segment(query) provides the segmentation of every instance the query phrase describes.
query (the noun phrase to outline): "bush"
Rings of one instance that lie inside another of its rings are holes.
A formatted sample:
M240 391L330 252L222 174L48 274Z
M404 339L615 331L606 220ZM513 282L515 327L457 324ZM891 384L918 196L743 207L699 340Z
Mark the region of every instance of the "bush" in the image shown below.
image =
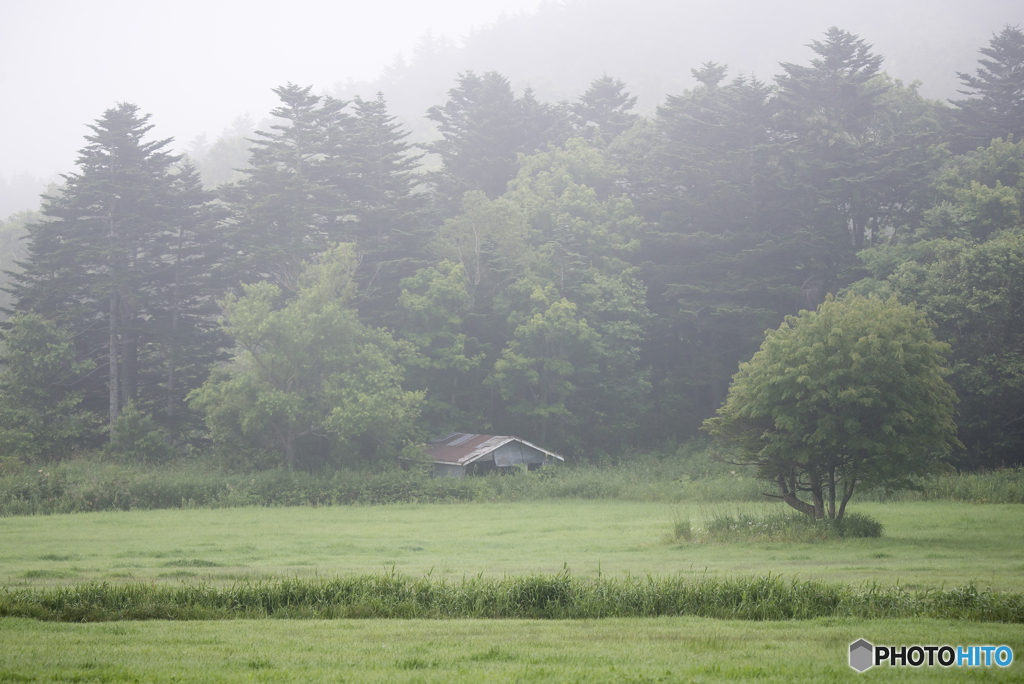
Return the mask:
M162 463L169 459L172 453L165 431L156 425L151 416L142 414L130 400L123 407L113 426L113 439L104 450L107 455L126 463Z
M812 543L837 540L842 538L881 537L883 530L882 524L867 515L859 513L849 513L841 520L822 519L816 520L805 514L789 510L760 510L754 513L738 510L734 512L712 511L704 515L705 523L703 528L698 529L697 541L725 543L732 541L760 541Z

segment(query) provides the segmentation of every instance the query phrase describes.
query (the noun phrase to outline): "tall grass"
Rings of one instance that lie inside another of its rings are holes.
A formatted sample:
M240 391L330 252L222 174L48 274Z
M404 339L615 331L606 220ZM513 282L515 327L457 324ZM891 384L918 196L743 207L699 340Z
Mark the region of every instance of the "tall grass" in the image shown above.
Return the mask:
M42 468L14 468L0 478L0 515L25 515L99 511L201 507L366 505L411 502L513 501L548 499L607 499L674 503L684 501L701 503L762 501L765 485L745 470L712 461L707 451L688 446L668 455L632 454L605 466L586 464L549 467L534 473L436 479L422 473L390 469L372 471L342 470L319 474L273 470L250 473L229 473L190 461L161 466L127 466L86 458ZM854 500L871 501L945 500L984 503L1024 503L1024 468L982 473L945 475L921 481L919 490L906 492L866 491L857 493Z
M1024 504L1024 467L1019 467L968 473L948 473L920 480L918 489L891 492L884 489L876 489L860 493L856 498L878 502L897 501L953 501L975 503Z
M738 509L735 513L722 510L703 513L704 525L695 532L697 541L706 542L757 541L814 543L824 541L832 541L844 538L882 537L883 525L870 516L856 512L847 512L841 520L820 519L816 520L805 514L787 508L753 512ZM678 522L676 534L678 539Z
M107 584L101 583L46 589L0 589L0 615L72 622L157 619L178 620L241 618L482 618L571 619L618 617L690 616L754 620L785 620L830 617L888 618L921 617L1007 623L1024 623L1024 594L979 590L975 585L912 592L870 583L859 588L816 581L784 580L776 576L689 580L676 577L576 578L565 571L552 575L534 575L492 579L473 577L454 582L427 577L412 579L393 573L310 580L290 579L273 582L243 582L222 590L206 585Z
M557 498L610 499L641 501L755 501L761 498L759 483L751 478L733 475L691 480L677 461L640 455L625 463L599 467L591 465L549 467L535 473L493 474L485 477L433 478L417 472L394 469L373 471L343 470L322 474L273 470L251 473L227 473L193 464L179 464L159 467L127 466L84 459L41 469L24 469L0 478L0 515L21 515L120 510L200 507L365 505L407 502L513 501Z

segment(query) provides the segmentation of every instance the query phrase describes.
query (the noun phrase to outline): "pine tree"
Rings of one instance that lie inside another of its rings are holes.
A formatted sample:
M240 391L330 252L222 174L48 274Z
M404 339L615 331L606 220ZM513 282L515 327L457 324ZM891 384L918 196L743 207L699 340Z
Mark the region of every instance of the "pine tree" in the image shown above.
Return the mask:
M950 101L956 106L955 117L958 124L957 152L964 152L989 145L992 139L1013 137L1016 142L1024 138L1024 33L1018 27L1007 25L998 35L994 34L987 47L979 50L988 59L979 59L980 66L973 74L957 72L965 89L958 92L969 98Z
M440 155L444 168L435 175L436 192L447 215L451 215L465 193L474 190L481 190L493 199L504 192L507 184L515 175L517 152L521 152L522 122L514 94L506 78L494 71L478 76L471 70L459 75L457 86L449 90L449 100L443 105L430 107L427 117L437 123L442 138L428 147L429 151Z
M216 326L213 297L222 290L212 277L224 246L215 228L219 216L211 194L204 192L192 166L174 167L178 158L165 150L171 139L144 140L153 127L134 104L122 104L107 111L92 127L78 161L80 171L64 176L65 185L44 203L42 221L29 226L27 256L11 288L17 311L37 313L72 336L75 362L97 368L75 386L82 392L82 410L108 414L110 426L116 423L122 407L130 402L148 414L161 414L172 427L186 392L202 383L209 364L216 360L224 341Z
M343 111L346 103L329 97L323 98L311 94L311 86L301 87L290 83L274 89L282 103L270 113L283 122L270 125L270 131L257 131L250 150L250 161L243 180L226 190L225 197L235 207L237 227L232 238L234 247L243 255L237 267L239 281L252 283L269 278L288 288L301 271L303 262L325 251L329 245L348 240L352 213L347 197L347 186L351 179L349 115Z
M426 148L441 157L444 167L433 175L437 208L445 218L457 213L464 194L471 191L483 191L491 200L504 193L507 185L516 175L517 155L542 151L550 144L561 144L569 137L571 130L568 111L562 106L539 103L529 87L518 100L505 77L494 71L478 76L472 70L459 75L458 86L449 90L449 99L444 105L431 107L428 111L428 118L436 122L442 139Z
M638 98L626 92L624 83L605 74L592 82L589 88L572 108L575 115L577 129L590 141L605 145L632 126L639 117L631 112Z
M359 308L364 320L379 325L392 313L401 290L400 281L425 265L424 248L428 239L423 212L426 194L414 192L421 178L415 173L422 155L413 153L413 146L405 140L409 136L389 113L383 95L379 92L374 100L354 99L355 117L353 121L350 152L352 180L349 184L348 198L358 221L353 231L361 263L356 277L361 293Z
M175 441L202 426L202 418L189 408L185 400L188 393L202 384L214 364L225 359L229 341L219 324L220 310L215 299L230 286L228 266L230 256L223 235L223 221L229 213L216 199L215 193L203 189L199 171L186 162L180 166L172 182L174 197L173 216L163 236L162 274L154 294L149 326L153 331L159 362L149 365L145 387L149 390L141 403L151 411Z
M810 46L817 56L807 65L781 63L785 74L778 77L778 113L775 127L784 146L780 151L782 163L788 172L788 203L802 208L801 222L830 228L834 239L847 234L856 249L863 247L874 207L866 197L871 191L873 157L878 153L873 127L882 96L890 86L877 78L884 57L871 53L872 46L857 36L832 26L826 33L825 41L812 41Z

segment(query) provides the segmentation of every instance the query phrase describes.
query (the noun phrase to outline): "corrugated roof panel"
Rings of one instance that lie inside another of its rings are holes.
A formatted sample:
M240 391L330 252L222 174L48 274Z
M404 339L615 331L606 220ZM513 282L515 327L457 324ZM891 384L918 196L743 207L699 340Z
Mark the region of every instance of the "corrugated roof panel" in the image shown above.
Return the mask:
M467 465L495 450L509 442L515 440L560 460L565 460L561 456L519 438L508 436L483 435L468 433L453 433L440 440L431 442L426 445L426 452L437 462Z
M447 446L458 446L478 435L472 434L465 434L459 437L447 442Z

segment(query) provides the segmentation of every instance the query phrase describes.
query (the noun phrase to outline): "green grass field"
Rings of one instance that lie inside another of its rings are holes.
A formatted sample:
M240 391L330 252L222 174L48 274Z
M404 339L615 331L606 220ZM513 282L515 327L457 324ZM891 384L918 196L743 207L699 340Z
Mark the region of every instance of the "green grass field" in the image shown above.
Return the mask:
M848 644L861 637L878 644L1007 644L1018 654L1024 653L1024 627L921 619L876 621L845 619L758 623L694 618L571 620L567 621L479 620L430 621L398 620L137 622L77 625L14 619L0 619L0 682L102 682L125 681L156 682L208 681L225 682L482 682L486 681L557 682L716 682L720 681L807 682L958 680L1020 681L1024 669L1016 659L1010 668L874 668L860 675L847 666Z
M855 585L870 582L909 589L958 586L971 581L998 590L1024 591L1024 506L941 502L858 503L853 510L869 514L886 525L883 537L810 543L763 542L681 543L673 537L674 522L688 516L695 529L713 515L757 509L756 504L670 505L662 503L564 499L532 502L131 511L0 518L0 584L11 588L67 586L92 581L228 585L248 579L328 577L395 570L409 577L497 577L555 573L567 566L576 576L677 575L745 576L771 574ZM1020 681L1024 672L1024 625L917 619L870 620L847 618L770 622L675 617L589 620L242 620L69 624L0 618L0 682L49 681L407 681L411 682L488 681L671 682L680 681L854 681L933 678ZM1007 644L1015 650L1016 662L1011 668L876 668L860 676L846 665L848 643L862 637L879 644Z
M687 514L697 528L703 516L752 504L721 504L708 508L637 502L557 500L503 504L398 505L372 507L252 508L140 511L0 518L0 584L11 586L55 586L91 581L204 581L221 585L248 578L329 576L374 573L393 568L407 576L463 577L554 573L566 566L577 576L641 574L730 575L771 574L854 584L872 582L909 588L955 586L971 581L998 590L1024 591L1024 507L1017 505L981 505L929 502L858 504L855 510L871 514L885 525L884 537L807 544L748 541L727 543L680 543L671 538L674 518Z

